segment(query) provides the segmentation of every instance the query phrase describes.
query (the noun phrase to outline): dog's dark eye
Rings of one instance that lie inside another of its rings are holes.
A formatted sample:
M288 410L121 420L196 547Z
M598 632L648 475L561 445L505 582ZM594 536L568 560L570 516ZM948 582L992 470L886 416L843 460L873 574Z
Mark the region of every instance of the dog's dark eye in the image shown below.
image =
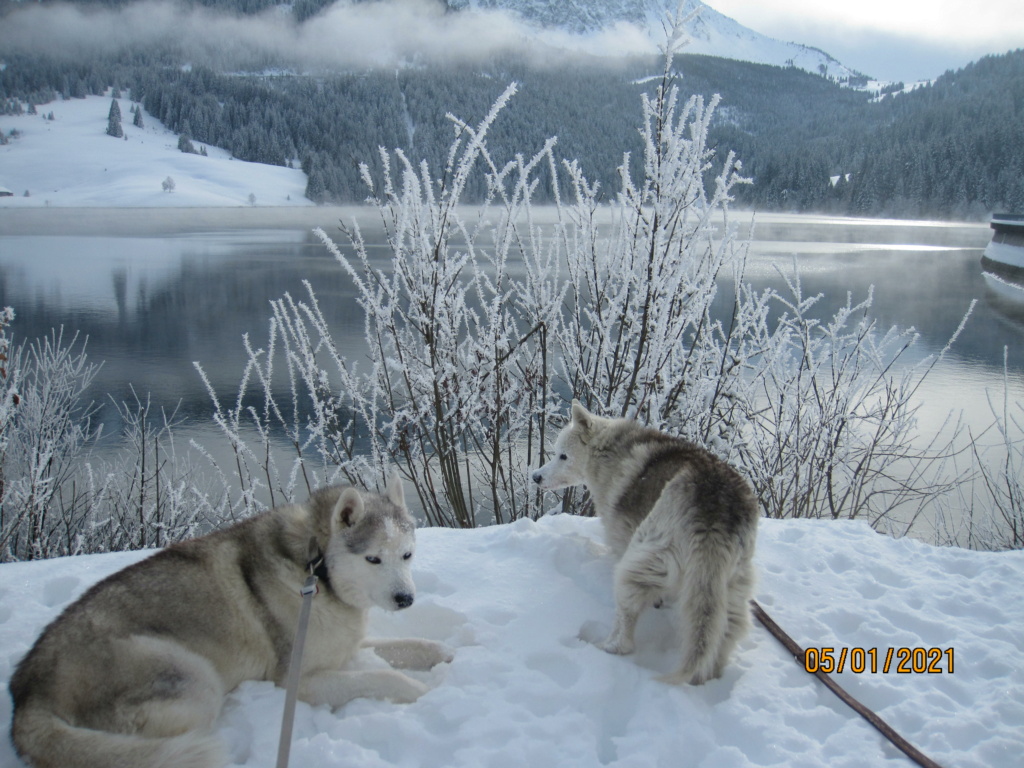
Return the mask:
M559 460L564 461L566 461L568 457L567 458L567 454L563 454L565 453L559 455Z
M403 560L407 560L411 559L412 555L412 552L408 552L403 555Z
M367 562L377 565L382 563L381 558L376 556L368 556L365 558Z

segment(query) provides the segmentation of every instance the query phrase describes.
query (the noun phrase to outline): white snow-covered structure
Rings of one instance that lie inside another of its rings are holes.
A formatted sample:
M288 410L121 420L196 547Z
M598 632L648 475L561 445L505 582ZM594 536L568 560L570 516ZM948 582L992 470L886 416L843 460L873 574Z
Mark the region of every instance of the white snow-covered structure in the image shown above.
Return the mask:
M1024 270L1024 214L1015 214L1001 213L992 215L991 227L994 231L992 239L986 248L984 254L984 260L991 262L1003 267L1009 267L1019 270Z

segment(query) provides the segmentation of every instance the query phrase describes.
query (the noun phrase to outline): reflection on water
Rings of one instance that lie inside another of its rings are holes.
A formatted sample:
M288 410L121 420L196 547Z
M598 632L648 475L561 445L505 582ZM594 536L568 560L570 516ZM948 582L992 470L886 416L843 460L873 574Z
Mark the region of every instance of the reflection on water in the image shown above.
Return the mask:
M241 337L248 333L255 348L266 344L271 299L305 296L302 280L310 281L344 355L361 356L363 324L353 287L344 272L310 230L308 209L292 227L280 211L267 214L268 228L260 228L261 218L250 218L247 228L190 227L187 217L163 228L129 219L145 212L94 212L80 219L73 234L52 234L53 226L40 227L37 235L0 217L0 305L12 305L18 314L12 330L16 338L35 338L61 326L87 337L90 360L104 362L92 391L97 402L130 399L130 389L151 394L155 406L175 407L208 430L211 404L192 361L200 361L223 401L233 402L245 358ZM922 336L914 360L942 349L974 299L979 302L960 340L922 392L922 420L941 422L951 409L963 409L977 432L989 422L986 394L1002 390L1003 347L1008 347L1013 396L1024 397L1024 308L987 287L979 261L990 232L985 225L902 222L768 215L758 217L745 278L755 286L782 289L797 263L804 296L823 295L816 312L828 318L851 297L856 304L874 290L873 314L882 329L914 327ZM102 417L115 419L114 408L106 407ZM723 298L718 309L725 315L729 308ZM372 243L372 226L363 230ZM328 217L325 227L336 233Z
M64 235L0 236L0 304L14 306L18 317L12 330L18 338L33 338L62 326L87 338L90 359L104 363L94 387L98 399L128 397L130 385L139 393L151 393L156 404L172 405L181 400L184 415L206 417L211 408L192 361L200 361L219 392L229 398L234 394L244 361L242 335L248 333L255 347L266 343L270 301L285 295L305 296L302 280L310 281L346 355L360 356L363 323L352 286L341 268L308 229L237 229L233 230L135 236ZM989 234L986 226L849 220L822 217L760 216L745 277L757 287L785 288L785 278L798 263L804 296L823 294L817 312L828 317L847 301L848 291L856 303L875 290L872 314L882 327L914 327L921 335L919 357L942 349L974 299L980 301L944 373L974 385L975 381L1002 382L1003 346L1010 346L1010 363L1016 373L1024 372L1022 312L987 288L978 261Z
M997 321L1006 324L1013 330L1024 336L1024 275L1019 270L1015 273L995 273L987 272L983 274L986 284L986 300L994 311Z
M206 417L211 412L209 400L192 362L200 360L218 391L231 398L244 364L243 337L247 332L256 348L266 344L271 301L284 295L305 296L302 280L309 280L316 288L324 312L338 331L337 340L358 339L362 323L351 287L339 266L310 232L251 230L209 234L150 238L20 236L0 239L0 302L15 307L17 317L12 329L17 338L33 338L61 326L88 339L89 359L104 362L93 388L98 397L128 398L130 386L140 393L151 393L155 403L174 406L180 399L184 415Z

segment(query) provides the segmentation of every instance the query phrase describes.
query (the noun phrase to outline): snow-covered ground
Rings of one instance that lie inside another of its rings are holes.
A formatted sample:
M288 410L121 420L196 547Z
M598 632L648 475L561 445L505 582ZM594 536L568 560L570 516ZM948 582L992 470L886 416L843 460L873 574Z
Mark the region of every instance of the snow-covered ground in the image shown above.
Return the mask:
M14 197L0 197L0 207L60 206L121 208L130 207L204 207L313 205L304 195L307 178L301 170L234 160L227 151L206 146L208 157L178 151L178 137L145 111L143 129L132 125L131 99L119 99L125 138L117 139L106 134L111 97L90 96L84 99L59 100L37 107L38 115L0 116L0 131L7 137L15 130L16 136L0 147L0 187L14 192ZM174 182L174 191L164 191L164 181L170 177ZM193 142L197 150L203 145Z
M897 95L910 93L920 88L926 87L935 82L931 80L916 81L903 84L903 88L897 91L890 91L885 93L881 93L883 89L890 87L894 84L887 81L869 80L864 86L857 89L867 92L877 92L880 94L872 100L877 103Z
M484 767L579 766L743 768L747 766L872 767L913 764L811 676L760 625L744 640L724 677L700 687L670 687L651 680L674 664L669 611L647 611L641 622L637 655L612 657L577 638L607 630L613 617L612 569L597 520L560 516L468 531L421 529L415 571L419 592L415 606L399 614L372 613L371 631L378 635L424 636L454 646L454 662L423 676L433 689L411 706L360 699L335 712L299 704L291 764L308 768L404 766ZM863 649L867 665L875 648L880 668L890 648L942 649L937 672L896 672L897 649L890 671L839 674L840 684L946 768L1009 768L1021 765L1024 736L1024 552L990 553L934 548L910 539L892 540L857 522L763 521L760 531L758 601L803 646ZM142 556L139 552L0 565L0 681L5 682L44 625L92 583ZM273 766L284 692L268 683L251 682L231 694L217 726L237 766ZM0 768L18 765L8 742L0 739ZM0 722L10 722L10 701L1 697Z

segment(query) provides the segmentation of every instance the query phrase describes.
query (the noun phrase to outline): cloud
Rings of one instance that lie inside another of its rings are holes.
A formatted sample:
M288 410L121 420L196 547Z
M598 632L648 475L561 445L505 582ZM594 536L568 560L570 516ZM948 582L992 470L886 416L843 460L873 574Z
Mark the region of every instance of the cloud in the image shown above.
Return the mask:
M1019 47L1024 37L1024 14L1020 13L1020 0L931 0L927 2L893 2L889 0L859 0L853 3L826 3L816 0L709 0L715 9L764 34L807 42L817 35L838 37L856 33L874 39L903 39L921 46L950 46L960 49L982 49L991 53Z
M1001 55L1007 52L1011 46L1002 47L999 43L936 42L905 34L834 28L809 25L796 31L799 40L822 49L845 64L869 75L885 80L901 80L905 82L934 79L948 70L956 70L989 54Z
M520 52L543 59L554 48L606 55L656 50L639 29L623 25L609 33L586 38L541 30L503 11L491 10L468 13L448 13L438 0L383 0L371 3L337 2L315 17L297 25L290 16L274 8L258 16L237 16L200 7L187 7L168 0L147 0L116 9L63 5L32 5L9 13L0 29L0 49L15 52L44 52L77 58L96 53L114 53L135 47L174 51L190 60L224 66L242 66L260 60L305 67L346 67L393 66L404 60L474 61L500 53Z

